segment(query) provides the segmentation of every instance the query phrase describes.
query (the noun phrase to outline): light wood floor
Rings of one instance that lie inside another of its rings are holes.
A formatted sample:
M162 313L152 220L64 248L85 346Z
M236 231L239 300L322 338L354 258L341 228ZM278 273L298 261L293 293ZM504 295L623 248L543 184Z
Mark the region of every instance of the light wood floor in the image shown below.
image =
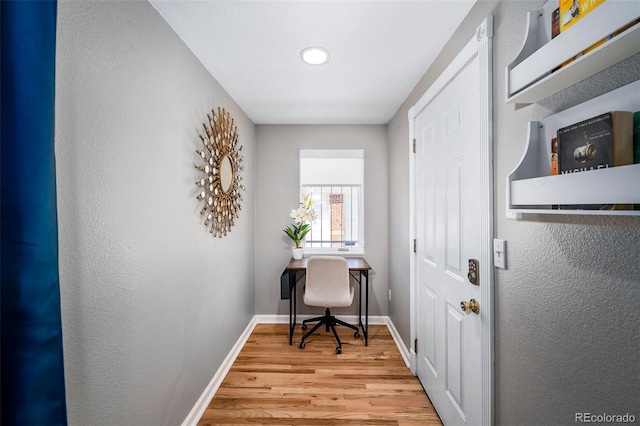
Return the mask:
M198 425L243 424L291 425L442 425L419 381L407 368L386 326L370 326L369 346L365 348L363 338L353 338L353 332L343 327L336 328L343 342L341 356L335 353L336 344L331 333L321 329L307 339L305 349L299 349L298 344L303 333L297 326L293 346L288 345L288 325L276 325L258 324L254 330L201 419Z

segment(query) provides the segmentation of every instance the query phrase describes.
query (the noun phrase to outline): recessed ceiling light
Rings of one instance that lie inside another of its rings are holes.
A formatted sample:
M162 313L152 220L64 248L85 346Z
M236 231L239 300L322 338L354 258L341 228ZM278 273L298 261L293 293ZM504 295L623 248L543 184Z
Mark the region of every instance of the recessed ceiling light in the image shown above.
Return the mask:
M314 46L303 49L300 54L303 61L311 65L321 65L327 63L330 58L329 51L321 47Z

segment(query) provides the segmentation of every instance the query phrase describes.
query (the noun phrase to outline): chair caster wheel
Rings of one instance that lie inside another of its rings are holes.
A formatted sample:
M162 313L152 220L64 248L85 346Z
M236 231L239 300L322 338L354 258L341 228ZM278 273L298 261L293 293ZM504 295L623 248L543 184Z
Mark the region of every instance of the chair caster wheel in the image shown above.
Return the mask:
M299 348L302 349L306 348L305 347L305 343L303 342L302 342L299 344Z
M341 347L337 347L336 350L336 354L341 354Z
M354 334L355 339L356 338L359 338L360 336L360 334L357 330Z
M308 328L306 324L302 324L301 329L303 330L307 330L307 328Z

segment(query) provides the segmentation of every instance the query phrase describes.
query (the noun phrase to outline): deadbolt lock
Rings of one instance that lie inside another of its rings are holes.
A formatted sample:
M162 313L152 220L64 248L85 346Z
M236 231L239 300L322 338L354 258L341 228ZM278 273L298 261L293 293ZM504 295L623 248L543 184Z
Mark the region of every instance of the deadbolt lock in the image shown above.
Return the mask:
M474 259L469 259L468 262L468 269L469 271L467 275L468 279L470 283L475 285L479 285L478 276L479 263L478 260Z
M469 302L463 301L460 303L461 309L465 312L470 311L476 314L480 313L479 312L479 306L478 302L474 299L470 299L470 301Z

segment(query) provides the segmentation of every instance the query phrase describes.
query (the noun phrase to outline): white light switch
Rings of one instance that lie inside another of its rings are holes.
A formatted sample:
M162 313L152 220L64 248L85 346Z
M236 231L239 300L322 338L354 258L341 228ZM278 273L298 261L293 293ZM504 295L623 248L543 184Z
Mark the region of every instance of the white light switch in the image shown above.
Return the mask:
M506 269L506 240L495 239L493 240L494 256L494 266L502 269Z

